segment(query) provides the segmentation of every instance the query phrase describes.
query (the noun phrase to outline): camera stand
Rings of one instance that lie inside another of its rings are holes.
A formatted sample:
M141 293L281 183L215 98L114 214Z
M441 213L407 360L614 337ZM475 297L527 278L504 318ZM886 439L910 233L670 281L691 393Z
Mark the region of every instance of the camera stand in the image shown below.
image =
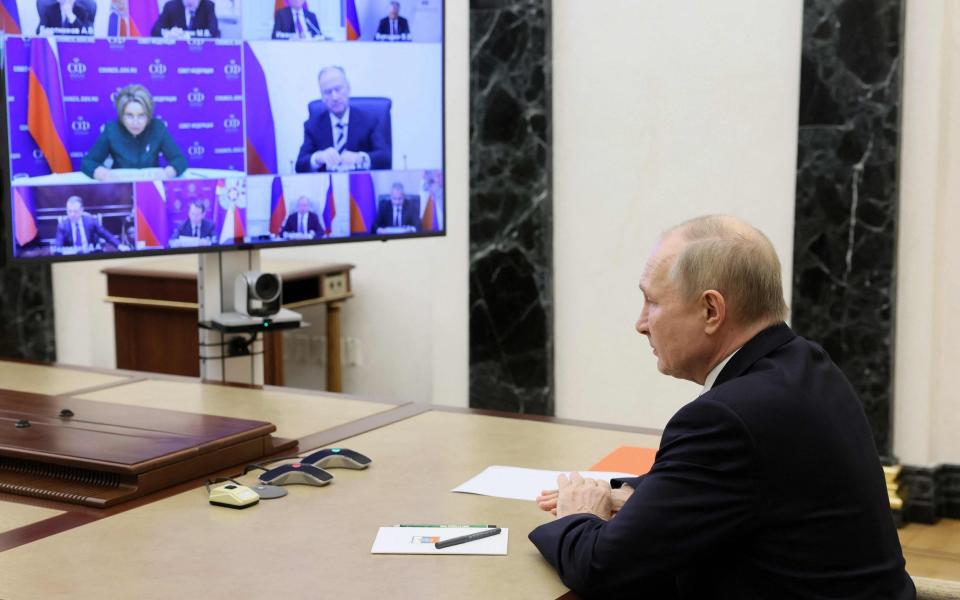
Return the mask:
M260 332L298 328L303 325L300 314L284 309L269 318L253 317L234 312L234 283L238 275L248 271L260 271L260 257L257 250L199 254L198 289L200 341L199 348L201 378L205 380L263 385L263 343Z

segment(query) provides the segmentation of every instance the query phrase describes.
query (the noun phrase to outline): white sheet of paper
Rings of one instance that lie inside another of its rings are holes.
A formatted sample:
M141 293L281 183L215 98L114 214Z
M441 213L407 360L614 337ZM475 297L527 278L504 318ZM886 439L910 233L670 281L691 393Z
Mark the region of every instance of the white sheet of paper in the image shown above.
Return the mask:
M541 491L556 488L558 475L569 473L568 471L555 471L495 465L487 468L479 474L450 491L521 500L535 500ZM579 471L583 477L595 479L632 478L637 475L624 473L593 471Z
M485 538L437 550L434 545L435 542L483 531L483 528L432 528L410 527L380 527L371 549L371 554L441 554L464 555L506 555L508 546L508 529L503 527L501 533Z

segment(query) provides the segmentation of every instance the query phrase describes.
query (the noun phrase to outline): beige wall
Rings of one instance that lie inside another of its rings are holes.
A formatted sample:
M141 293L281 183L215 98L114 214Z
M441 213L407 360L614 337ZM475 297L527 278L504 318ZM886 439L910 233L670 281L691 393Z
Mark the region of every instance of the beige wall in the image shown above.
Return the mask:
M612 0L604 3L604 27L596 27L597 3L584 0L554 2L554 177L557 416L661 427L678 408L697 394L699 387L658 374L647 342L632 329L642 304L637 282L648 252L660 230L688 218L705 213L728 213L744 217L767 233L780 255L789 300L792 257L802 1L728 0L721 2L664 2L657 0Z
M894 451L903 462L915 464L959 463L960 455L960 395L955 376L960 362L960 323L955 316L960 313L960 239L955 230L960 221L960 81L960 0L926 0L907 3L899 232L894 427Z
M343 315L343 335L360 341L362 365L344 369L344 391L381 397L459 405L467 404L468 260L468 141L469 37L467 3L448 2L446 8L446 150L445 195L448 233L446 237L405 241L344 244L264 251L263 256L270 259L314 260L319 263L348 262L357 265L352 282L357 296L346 304ZM107 287L100 268L131 263L124 260L54 264L53 273L58 360L68 363L106 367L115 367L114 330L111 307L103 302ZM298 380L322 381L322 365L316 357L290 366ZM322 335L322 321L312 312L309 319L318 324L318 335Z

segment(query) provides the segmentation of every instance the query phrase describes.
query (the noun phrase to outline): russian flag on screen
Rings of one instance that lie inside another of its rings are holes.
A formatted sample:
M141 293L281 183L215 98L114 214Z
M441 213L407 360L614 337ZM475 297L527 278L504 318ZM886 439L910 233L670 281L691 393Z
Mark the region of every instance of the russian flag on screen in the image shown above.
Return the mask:
M73 168L66 147L67 129L60 74L59 61L48 38L33 38L30 42L30 62L28 92L28 130L42 153L53 173L73 172Z
M0 3L0 26L2 26L2 30L8 34L15 35L21 34L20 19L16 0L2 0Z
M435 198L432 191L427 196L421 220L421 227L422 231L437 231L436 206Z
M166 200L165 189L161 181L155 182L141 182L135 183L136 213L135 212L137 242L151 248L164 247L170 236Z
M336 215L336 210L334 201L333 184L332 174L330 175L327 190L325 204L322 215L324 223L325 234L329 236L332 231L332 224L333 220Z
M140 37L139 32L129 16L124 16L113 10L111 10L108 22L107 36L112 37Z
M283 190L281 177L277 176L273 178L271 194L271 213L269 231L275 235L280 235L283 224L286 218L286 205Z
M345 8L344 12L346 17L347 40L359 40L361 36L360 23L356 7L355 0L344 0L345 4Z
M278 172L276 138L272 110L265 75L262 67L248 43L244 43L245 91L245 99L247 122L256 125L247 128L247 174L269 174Z
M421 208L421 231L442 231L441 217L443 196L443 176L442 171L424 171L420 192Z
M37 227L35 217L35 210L32 192L31 188L17 186L13 188L13 207L14 229L15 238L18 245L23 246L34 240L37 235Z
M275 5L274 12L278 11L287 6L289 2L286 0L275 0ZM308 3L304 1L303 10L309 10Z
M358 174L350 174L349 186L350 194L350 224L351 234L366 234L370 233L376 219L376 197L372 177L368 172Z
M130 25L130 31L126 34L131 37L149 37L151 29L159 16L158 2L150 0L129 0L128 6Z

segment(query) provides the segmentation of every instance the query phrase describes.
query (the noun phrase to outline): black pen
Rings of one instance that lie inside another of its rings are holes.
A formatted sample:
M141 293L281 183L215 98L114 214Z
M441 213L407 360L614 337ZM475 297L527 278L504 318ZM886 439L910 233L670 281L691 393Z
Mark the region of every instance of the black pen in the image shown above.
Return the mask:
M435 543L435 549L443 549L448 547L465 543L493 536L501 533L501 528L495 528L479 532L473 533L466 535L452 538Z

